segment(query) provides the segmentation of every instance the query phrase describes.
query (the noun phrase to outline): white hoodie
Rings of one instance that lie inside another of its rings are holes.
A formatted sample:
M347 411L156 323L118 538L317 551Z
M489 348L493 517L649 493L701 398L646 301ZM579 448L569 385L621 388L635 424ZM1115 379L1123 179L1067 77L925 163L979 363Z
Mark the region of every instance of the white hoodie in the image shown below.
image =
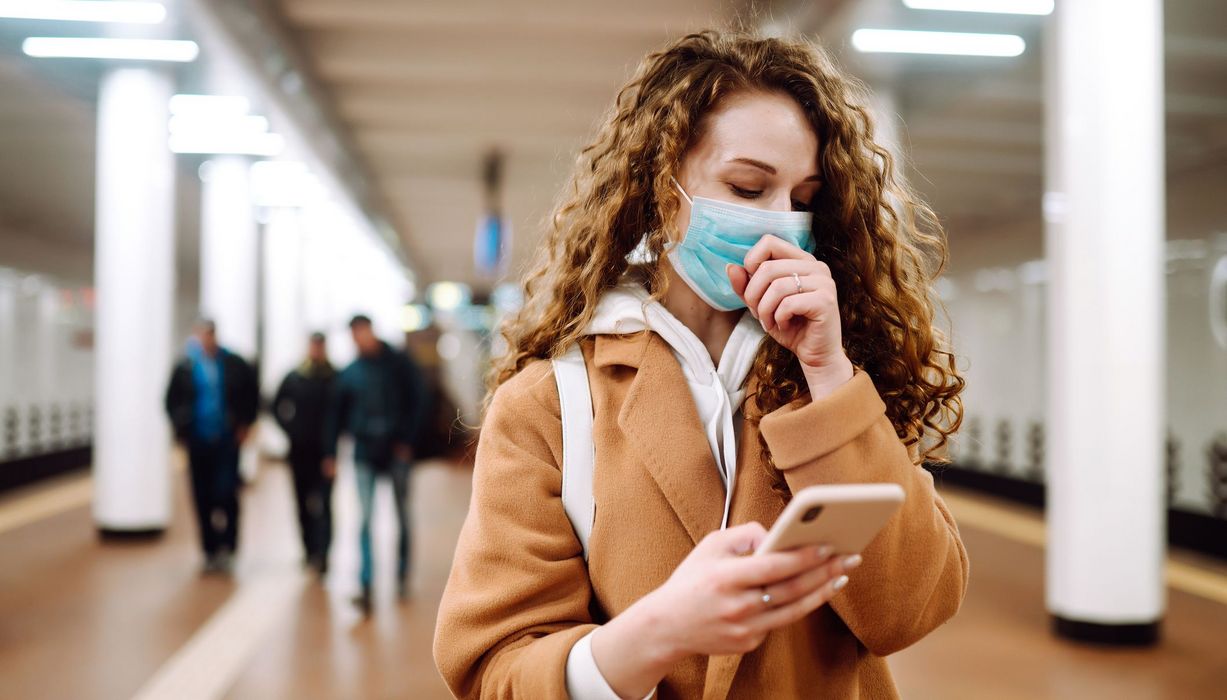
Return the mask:
M744 384L764 334L758 321L748 313L743 314L724 348L718 367L714 365L705 346L686 326L650 296L639 281L628 279L602 296L593 319L585 330L585 335L626 334L648 330L656 333L669 344L682 369L692 395L714 459L725 486L726 495L721 528L727 527L737 468L737 452L734 417L745 395ZM591 652L591 633L580 639L569 653L566 668L566 682L569 695L576 700L614 700L618 698L601 673ZM646 698L654 697L654 690Z
M759 322L745 312L731 335L716 367L705 346L686 326L650 296L638 281L627 280L602 296L593 319L585 331L586 335L633 333L646 330L655 332L669 344L682 369L692 395L718 470L725 485L726 496L721 528L727 527L737 464L737 452L734 417L745 395L744 384L764 334Z

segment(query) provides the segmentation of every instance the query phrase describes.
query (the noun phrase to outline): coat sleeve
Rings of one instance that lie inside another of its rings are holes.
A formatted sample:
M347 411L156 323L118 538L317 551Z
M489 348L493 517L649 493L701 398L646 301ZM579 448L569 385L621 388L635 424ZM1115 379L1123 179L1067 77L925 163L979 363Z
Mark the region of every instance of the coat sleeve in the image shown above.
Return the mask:
M173 368L164 401L166 411L171 422L176 439L183 440L188 436L191 426L193 408L191 404L190 373L184 369L183 364L179 363Z
M336 375L331 386L324 427L324 453L326 457L336 457L338 444L341 435L349 429L349 417L352 401L352 371L349 367Z
M249 363L236 355L234 365L239 369L241 380L238 385L239 395L235 412L235 418L238 424L248 426L255 422L260 406L260 388L255 368Z
M561 428L556 390L548 362L531 364L497 390L482 426L474 471L472 497L438 615L433 657L452 692L459 698L566 698L565 669L571 646L595 628L589 609L591 589L580 545L561 504Z
M271 412L276 422L287 436L292 436L292 427L291 418L296 415L297 405L296 407L297 397L291 394L294 377L294 372L290 372L284 377L277 390L271 406Z
M849 576L849 584L829 604L868 651L882 657L908 647L953 616L961 605L968 579L968 560L956 524L935 489L932 477L898 438L869 376L859 370L851 380L819 401L789 404L762 418L761 429L775 463L793 492L815 484L894 482L904 488L906 501L864 551L862 565Z

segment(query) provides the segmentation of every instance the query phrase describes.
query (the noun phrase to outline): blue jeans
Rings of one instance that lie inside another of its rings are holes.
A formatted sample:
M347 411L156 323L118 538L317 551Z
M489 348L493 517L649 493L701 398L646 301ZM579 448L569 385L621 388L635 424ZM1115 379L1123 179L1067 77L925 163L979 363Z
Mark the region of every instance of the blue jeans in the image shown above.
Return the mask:
M373 562L371 524L373 512L376 477L381 474L369 462L355 462L357 488L362 514L362 522L360 534L360 548L361 558L360 583L365 588L371 585L373 578ZM410 463L393 459L386 472L391 477L399 532L397 574L398 580L402 580L408 575L411 550L409 495Z

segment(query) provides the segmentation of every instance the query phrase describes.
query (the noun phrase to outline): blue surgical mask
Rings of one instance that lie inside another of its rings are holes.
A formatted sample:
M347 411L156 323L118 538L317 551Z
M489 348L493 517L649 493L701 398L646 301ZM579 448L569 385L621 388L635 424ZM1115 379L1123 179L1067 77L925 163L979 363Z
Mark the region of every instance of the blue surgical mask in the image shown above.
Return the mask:
M771 211L700 197L691 198L675 179L674 184L691 205L689 224L682 241L667 252L670 263L691 289L711 307L729 312L746 306L733 290L726 271L726 264L743 265L747 252L765 235L773 235L808 251L813 245L811 212Z

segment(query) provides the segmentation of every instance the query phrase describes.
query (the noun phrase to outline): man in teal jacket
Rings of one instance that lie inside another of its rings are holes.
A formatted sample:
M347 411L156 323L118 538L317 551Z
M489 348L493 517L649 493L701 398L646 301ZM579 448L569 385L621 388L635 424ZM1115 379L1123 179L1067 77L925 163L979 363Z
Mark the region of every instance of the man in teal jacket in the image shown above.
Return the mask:
M357 315L350 322L351 333L358 351L358 358L341 372L337 380L325 438L325 469L334 470L337 440L340 434L347 433L353 437L355 474L362 511L360 593L355 602L365 613L370 614L373 571L371 537L371 524L376 476L390 475L394 491L399 531L397 578L399 595L403 599L407 596L411 549L409 514L409 473L413 457L412 447L427 413L428 390L420 371L408 354L394 349L377 337L368 316Z

